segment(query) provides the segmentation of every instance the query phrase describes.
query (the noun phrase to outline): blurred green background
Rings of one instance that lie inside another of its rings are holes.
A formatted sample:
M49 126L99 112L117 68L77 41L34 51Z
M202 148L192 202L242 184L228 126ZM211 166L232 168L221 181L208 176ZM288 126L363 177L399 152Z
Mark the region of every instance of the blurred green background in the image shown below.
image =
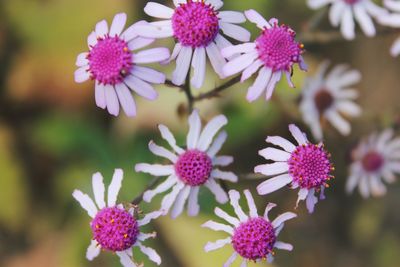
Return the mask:
M73 79L75 56L86 49L86 37L97 21L105 18L110 22L115 12L127 12L129 24L139 19L151 19L142 13L146 1L128 0L1 0L0 8L0 267L41 267L120 266L117 257L109 253L103 253L91 263L85 259L86 248L90 241L89 218L70 195L76 187L91 193L91 174L97 171L102 172L108 184L115 167L123 168L126 177L118 200L128 202L141 192L150 180L150 176L135 173L132 166L139 162L157 162L157 158L148 151L147 144L151 139L162 144L155 125L161 122L169 126L182 142L187 128L186 117L178 112L178 107L185 104L185 95L174 88L159 86L160 98L154 102L143 101L138 98L138 118L130 119L121 114L117 119L95 106L93 83L76 84ZM297 211L300 216L287 224L282 234L282 240L292 243L295 248L293 252L278 251L273 266L320 267L333 266L400 267L400 183L391 185L386 196L379 199L362 200L358 194L346 197L344 189L350 150L360 136L389 125L399 118L400 60L389 57L389 47L397 34L386 34L372 39L361 36L351 43L336 39L329 43L320 43L308 38L306 59L312 74L320 61L328 57L333 63L348 63L362 72L363 79L359 86L364 115L353 122L353 132L349 138L340 137L335 130L327 128L326 145L333 155L336 177L327 193L327 199L319 204L314 215L308 215L303 204ZM235 163L230 168L238 174L250 173L255 165L263 162L256 152L265 146L264 139L267 134L288 136L287 123L296 122L304 129L297 107L298 98L305 75L296 68L294 78L297 89L289 89L285 81L281 82L271 103L260 100L252 104L245 102L245 93L249 84L236 85L223 93L223 97L203 102L197 105L204 120L222 112L230 119L227 128L229 138L222 153L234 155ZM218 239L225 235L199 227L204 222L215 217L212 211L216 204L207 190L202 190L200 196L202 213L193 219L183 215L175 221L167 217L155 221L150 227L158 232L158 238L149 243L162 255L164 267L206 267L222 266L232 251L230 247L206 254L202 249L206 242ZM306 7L305 0L262 0L242 1L226 0L225 8L235 10L255 9L267 17L276 17L293 27L299 34L310 29L309 20L315 14ZM292 210L297 195L295 191L282 190L267 197L256 197L259 209L263 209L268 201L279 203L275 213ZM255 195L255 187L260 181L241 180L239 184L228 187L241 189L249 187ZM203 91L222 83L210 70ZM142 205L142 210L149 211L159 207L161 198L157 197L151 204ZM324 16L317 30L334 31ZM155 265L138 253L137 258L144 261L146 267ZM164 40L156 44L172 47L172 40ZM155 66L170 74L174 66L165 67ZM253 25L247 24L254 34L258 33Z

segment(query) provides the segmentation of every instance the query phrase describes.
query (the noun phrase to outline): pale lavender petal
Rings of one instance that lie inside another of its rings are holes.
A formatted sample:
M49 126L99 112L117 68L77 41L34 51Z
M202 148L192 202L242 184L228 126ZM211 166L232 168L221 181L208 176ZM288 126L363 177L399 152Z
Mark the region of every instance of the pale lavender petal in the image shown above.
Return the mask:
M131 72L131 74L137 77L142 80L150 83L161 84L165 83L166 77L164 73L154 70L150 68L136 65Z
M234 160L232 156L218 156L212 159L213 166L226 166L230 165L233 161Z
M274 247L275 247L282 250L292 251L293 250L293 246L291 244L279 241L276 241L275 245L274 243Z
M158 127L161 133L163 139L165 139L174 150L176 152L179 154L181 154L185 152L186 151L176 145L176 141L174 137L168 128L164 125L160 124Z
M230 267L233 263L234 262L238 255L235 251L228 259L224 264L223 267Z
M101 20L103 21L98 22L95 27L96 36L99 37L104 37L108 32L108 25L106 21L105 20Z
M132 75L126 76L124 82L134 91L141 96L147 99L152 101L158 98L158 94L157 92L153 87L153 86L146 82Z
M121 264L125 267L138 267L132 260L131 258L126 251L121 251L123 252L117 252L115 253L119 256Z
M154 63L163 61L169 58L170 54L169 49L161 47L159 48L153 48L145 50L143 50L139 52L134 54L133 60L135 64L140 63Z
M256 206L252 195L251 194L249 190L244 190L244 193L248 204L249 210L249 214L251 218L259 218Z
M145 246L140 243L138 245L142 253L143 253L148 256L149 259L154 262L158 265L162 264L161 263L161 259L160 257L154 249L150 248Z
M246 20L245 15L244 17L243 13L235 11L221 11L218 14L218 18L219 16L220 20L225 22L238 24L240 23L244 23Z
M121 187L123 178L123 173L122 169L115 169L112 179L112 180L108 188L108 199L107 203L108 207L112 207L116 205L116 203L117 197Z
M207 124L204 128L199 138L199 140L197 144L197 149L201 150L202 151L207 151L215 135L223 126L227 124L227 118L223 115L219 115L215 117L210 121Z
M89 216L93 218L95 217L97 213L97 209L93 201L88 195L83 193L79 190L74 190L73 194L72 194L75 199L79 202L83 209L85 209L88 213Z
M259 151L259 155L263 156L265 159L270 160L281 162L285 162L290 159L291 155L291 154L285 151L278 149L270 147L264 149Z
M262 29L267 28L271 28L271 25L256 11L252 9L248 10L247 10L244 12L247 19L251 22L256 24L258 28Z
M207 181L204 185L214 194L217 201L219 203L223 204L227 202L228 201L228 197L226 193L222 188L214 179L211 178L207 180Z
M82 83L86 81L90 78L90 74L89 73L87 70L87 66L84 66L77 69L74 74L74 78L75 82L80 83Z
M271 211L274 207L278 206L274 203L268 203L265 209L264 216L263 214L264 219L267 219L265 220L270 221L268 216L270 209Z
M208 228L215 231L223 231L231 235L233 234L234 230L232 227L227 225L215 222L211 220L210 220L200 226L203 227Z
M269 176L270 175L275 175L284 173L288 172L289 168L289 165L285 162L275 162L275 163L259 165L254 168L254 172L257 173L261 173L261 174Z
M198 47L194 50L192 62L192 67L194 71L194 74L191 80L191 85L192 83L193 87L198 89L202 87L203 84L205 79L206 65L206 51L204 47Z
M77 57L76 62L76 66L81 67L86 66L90 63L89 62L87 58L88 53L86 52L82 52L84 53L80 53Z
M232 172L230 172L222 171L218 169L214 169L211 173L210 176L214 178L228 181L232 182L236 182L238 181L238 177Z
M105 201L105 188L103 180L103 176L98 172L96 172L92 177L92 185L95 199L96 203L100 210L106 206Z
M291 212L286 212L280 215L274 220L272 222L273 227L276 228L280 226L280 225L286 221L294 218L298 216L295 213Z
M163 211L163 214L166 215L169 211L171 207L175 201L179 193L184 187L185 185L182 183L180 182L175 185L170 193L163 198L161 205L161 211Z
M177 58L176 63L176 68L173 73L172 76L172 82L177 85L182 85L184 82L188 74L192 57L192 53L193 51L191 47L183 46Z
M291 142L286 139L279 136L268 136L266 140L266 142L279 146L285 150L286 151L290 153L292 153L296 148L296 146L291 143Z
M172 17L174 13L174 10L168 7L158 3L154 2L148 2L145 7L144 10L145 13L150 16L158 18L168 19Z
M116 35L120 35L125 25L127 19L127 15L124 13L118 13L120 14L116 14L114 18L110 27L109 35L112 37L113 37Z
M226 76L230 76L238 73L242 71L252 64L257 58L258 56L257 51L252 51L254 52L247 53L235 58L227 63L223 66L223 74Z
M314 189L310 189L308 193L308 195L306 201L306 205L309 212L309 213L313 213L315 205L318 201L318 198L313 194L315 194L315 190Z
M87 249L86 256L86 258L90 261L91 261L98 256L101 250L100 245L98 245L97 241L93 240L92 239L91 243Z
M171 175L175 173L175 170L173 165L166 165L154 164L140 163L135 165L135 171L138 172L142 172L150 174L156 176L167 176Z
M294 124L290 124L289 127L289 131L290 131L292 135L298 143L300 145L307 144L308 141L305 134Z
M227 193L229 194L230 202L231 206L233 207L236 214L242 223L243 222L248 220L248 217L243 211L239 204L240 196L239 192L235 190L231 190Z
M146 191L143 195L143 200L149 203L155 195L162 193L168 190L176 184L178 179L175 175L171 175L162 183L155 188L156 189Z
M156 40L152 38L137 37L128 42L128 46L129 50L133 51L136 50L143 48L151 44ZM136 68L136 66L133 67ZM135 55L134 56L135 58Z
M105 89L104 85L101 84L96 81L95 86L95 101L97 106L103 109L105 109L107 105L106 102Z
M221 79L226 77L224 73L223 68L226 63L226 62L222 55L221 54L220 50L216 44L212 42L206 47L206 49L207 55L214 70L218 75Z
M111 85L106 85L104 86L105 90L105 96L107 105L107 109L110 114L116 116L118 116L119 112L119 107L120 109L118 98L115 90L113 86Z
M161 211L156 211L149 213L144 216L145 217L137 221L138 225L138 226L142 226L146 225L151 222L150 221L158 218L163 215L163 212Z
M120 83L115 85L115 89L118 96L119 101L123 109L128 117L132 117L136 116L136 105L132 95L128 87L123 83Z
M219 152L227 138L227 134L226 131L221 131L218 135L214 140L214 141L211 145L207 151L208 156L212 158L214 158L217 153Z
M191 216L197 216L199 212L200 208L198 202L198 195L200 187L192 187L189 195L188 204L188 215Z
M229 238L217 240L216 242L208 242L205 246L204 248L205 252L209 252L223 247L231 242L231 237L227 237Z
M283 174L269 179L265 181L257 186L257 190L258 194L263 195L265 195L275 191L287 185L291 182L292 182L292 177L287 174Z
M243 42L248 42L250 39L251 35L249 31L242 27L237 25L221 21L219 24L220 28L224 34L236 40Z
M173 153L163 147L159 146L152 141L150 141L148 146L150 151L155 155L157 155L165 158L169 160L173 163L175 163L178 159L178 157Z
M191 187L187 185L181 190L177 196L175 201L174 206L171 212L171 218L175 219L176 218L183 212L186 201L188 199Z
M236 218L231 216L224 211L218 207L217 206L214 210L215 214L219 217L223 219L229 223L235 226L236 228L240 223L240 221Z
M196 148L197 143L200 135L201 129L201 125L202 127L201 121L198 110L196 108L189 117L188 119L189 127L189 131L188 133L186 142L188 149L192 149Z
M246 98L249 102L252 102L259 98L261 94L262 94L269 84L272 73L271 69L266 67L262 67L255 81L252 86L249 87Z

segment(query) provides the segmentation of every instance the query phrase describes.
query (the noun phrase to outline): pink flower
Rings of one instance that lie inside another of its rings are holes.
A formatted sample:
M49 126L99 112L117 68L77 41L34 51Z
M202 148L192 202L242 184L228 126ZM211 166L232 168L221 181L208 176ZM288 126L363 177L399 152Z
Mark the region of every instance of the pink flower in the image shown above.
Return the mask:
M294 64L298 64L302 70L308 69L304 62L302 55L304 51L303 45L295 40L296 33L286 25L279 25L277 19L272 19L268 22L258 13L254 10L248 10L244 12L248 20L256 24L262 31L255 41L251 43L246 43L234 46L229 46L221 50L223 56L227 58L235 57L224 66L223 71L226 76L233 75L242 72L241 82L245 81L260 69L257 77L253 85L248 89L247 96L247 101L252 102L257 99L266 91L266 100L270 99L277 83L280 81L282 74L286 75L289 86L294 87L291 78Z
M201 226L206 227L215 231L223 231L231 235L227 238L213 242L208 242L204 248L206 252L212 251L223 247L226 245L231 244L234 250L234 252L228 260L223 266L227 267L231 266L238 256L242 256L243 260L240 266L246 267L248 261L259 262L266 259L269 262L273 262L274 248L291 251L294 247L290 244L286 243L277 240L279 234L283 228L285 221L298 217L295 213L287 212L280 215L271 222L268 215L270 210L277 205L273 203L269 203L266 208L263 216L259 216L255 204L254 200L249 190L245 190L244 192L249 208L249 215L245 214L239 204L240 194L235 190L230 190L229 193L230 202L235 212L237 217L233 217L219 208L215 208L215 214L222 219L228 222L228 224L224 224L212 221L208 221Z
M86 256L88 260L92 260L99 255L101 250L110 251L117 254L119 256L121 263L124 267L137 267L132 258L132 248L137 247L153 261L159 265L161 264L161 259L157 253L152 249L143 245L142 242L149 238L154 238L156 233L144 233L139 229L144 225L148 224L151 220L159 217L162 213L158 211L147 214L141 219L137 219L133 207L126 210L122 204L116 204L117 196L122 184L123 177L123 173L121 169L116 169L113 176L110 186L108 188L108 200L106 204L105 199L105 188L102 175L99 173L95 173L92 178L93 191L95 203L90 197L79 190L75 190L72 195L87 212L92 219L90 225L93 235L93 239L87 250Z
M126 22L126 14L120 13L115 16L109 29L107 22L103 20L97 23L95 29L88 37L88 41L89 51L79 54L76 61L78 68L75 72L75 81L81 83L89 79L95 80L95 95L96 105L103 109L107 108L108 112L116 117L119 114L120 104L128 117L132 117L136 115L136 105L130 90L149 100L154 100L159 96L151 84L161 84L165 82L165 75L148 67L138 66L140 64L160 62L170 57L168 48L154 48L133 53L133 51L144 47L152 43L155 39L139 37L134 31L135 27L146 24L147 23L142 21L138 22L122 32Z
M154 22L149 25L140 27L136 30L140 36L154 38L174 37L177 42L170 59L166 63L176 59L176 68L172 75L172 82L177 85L182 85L185 81L191 65L194 70L194 74L191 80L191 84L196 88L200 88L204 84L206 69L206 58L208 57L215 71L220 78L224 78L222 68L226 61L221 55L220 50L225 47L232 45L221 33L221 31L227 36L240 41L248 41L250 38L250 33L245 29L235 24L243 23L246 19L242 13L234 11L218 11L224 4L219 0L174 0L175 10L154 2L149 2L144 9L147 14L154 17L164 19L160 21Z
M299 188L297 204L302 200L306 200L306 204L310 214L314 211L314 207L318 200L315 196L315 192L320 192L320 198L324 199L324 190L328 185L329 180L333 178L330 174L334 167L330 161L330 154L326 152L322 144L315 145L309 142L305 134L292 123L289 127L290 132L297 142L297 146L293 144L289 141L279 136L269 136L266 140L267 142L283 148L283 150L269 147L259 151L259 154L268 160L274 162L256 166L253 172L275 177L271 178L258 185L257 190L260 195L266 195L288 185L293 189Z
M199 213L198 195L201 186L205 186L215 195L216 199L219 203L224 203L228 201L227 194L215 180L219 179L237 183L237 176L233 173L220 170L217 166L227 166L233 162L233 157L229 156L216 156L228 136L225 131L220 132L214 140L214 137L227 122L226 116L221 115L217 116L207 123L203 130L201 130L202 126L198 111L194 110L190 116L188 121L190 126L186 141L186 148L184 149L176 145L176 141L172 134L167 127L163 125L159 125L159 129L163 138L168 142L173 152L157 145L152 140L149 144L149 148L152 153L167 159L172 163L167 165L139 163L135 167L136 172L143 172L151 174L155 176L168 176L168 178L156 188L145 192L143 198L146 202L150 202L155 195L162 193L172 188L172 191L163 198L161 208L162 212L168 213L172 206L171 217L176 219L182 212L188 199L188 215L195 216Z

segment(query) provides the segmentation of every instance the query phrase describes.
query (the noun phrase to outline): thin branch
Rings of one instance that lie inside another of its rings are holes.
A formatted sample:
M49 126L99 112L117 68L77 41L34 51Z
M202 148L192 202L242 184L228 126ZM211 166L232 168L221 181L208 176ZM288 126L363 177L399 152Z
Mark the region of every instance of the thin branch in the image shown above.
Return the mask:
M131 201L131 204L136 205L140 204L143 200L143 198L144 192L145 192L152 189L158 184L160 180L159 177L154 177L156 178L153 178L146 188L136 197Z
M193 98L194 102L203 101L201 100L208 99L216 97L219 97L221 92L239 82L240 80L240 75L231 79L225 83L213 89L208 92L201 94Z

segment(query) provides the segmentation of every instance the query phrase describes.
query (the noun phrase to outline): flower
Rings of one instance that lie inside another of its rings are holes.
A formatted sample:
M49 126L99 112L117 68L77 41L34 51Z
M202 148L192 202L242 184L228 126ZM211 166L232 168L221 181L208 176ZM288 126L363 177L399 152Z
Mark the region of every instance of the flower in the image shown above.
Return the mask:
M135 207L129 207L128 211L122 204L116 204L117 196L121 187L123 177L123 173L121 169L116 169L113 176L111 183L108 188L108 199L106 204L105 199L105 188L102 175L98 172L93 175L92 182L95 203L90 197L79 190L75 190L72 195L88 213L92 220L90 225L93 235L93 239L87 250L86 256L88 260L92 260L99 255L100 250L110 251L115 253L119 256L121 264L125 267L135 267L137 266L132 260L132 247L137 247L154 262L160 265L161 260L158 254L151 248L145 246L141 243L149 238L154 238L156 233L141 233L140 227L147 224L153 219L157 218L162 214L159 210L146 215L141 219L137 219L135 215Z
M387 9L394 12L389 15L386 15L379 17L379 21L384 25L393 27L398 28L400 27L400 1L392 0L384 0L384 4ZM393 44L390 50L391 55L394 57L398 56L400 53L400 37L398 37Z
M302 200L306 200L307 210L312 214L315 204L319 201L315 194L316 192L320 192L320 199L324 199L324 191L325 187L329 187L328 182L333 177L329 173L333 170L333 166L330 160L330 154L324 148L323 144L313 144L308 141L306 135L296 125L292 124L289 127L290 132L297 142L297 146L293 145L290 141L278 136L268 136L266 140L267 142L285 149L283 150L269 147L259 151L259 154L266 159L275 162L256 166L254 172L269 176L276 176L265 181L257 186L257 190L260 195L265 195L275 191L289 184L292 189L300 188L296 205Z
M238 180L237 176L231 172L222 171L216 166L227 166L233 162L233 157L229 156L216 156L228 136L225 131L220 132L214 140L214 137L221 128L228 122L224 115L215 116L201 131L201 121L197 110L194 110L188 120L190 128L186 140L186 150L176 145L176 141L169 129L163 125L159 125L159 129L163 138L167 141L173 150L173 152L157 145L152 140L149 144L149 148L152 153L165 158L169 160L172 164L164 165L140 163L135 166L136 172L143 172L151 174L155 176L169 176L166 180L153 190L149 190L144 193L143 198L146 202L150 202L155 195L162 193L172 188L172 191L163 198L161 208L165 214L168 213L172 206L171 217L176 218L182 213L186 201L188 198L188 215L195 216L199 213L198 196L200 187L204 185L215 195L216 199L219 203L224 203L228 201L227 193L222 188L215 180L218 179L234 182Z
M145 25L137 29L138 34L145 37L156 38L174 37L177 42L170 59L166 63L176 59L176 68L172 75L172 82L177 85L181 85L184 83L189 71L190 63L194 70L194 74L191 80L191 84L196 88L200 88L205 80L206 64L206 53L216 73L223 79L222 67L226 62L220 53L220 49L232 44L220 33L220 29L227 36L240 41L248 41L250 38L250 32L236 24L243 23L246 19L242 13L234 11L218 11L223 5L222 0L174 0L175 10L154 2L147 3L144 10L146 14L155 17L160 18L165 20L150 23L157 28Z
M230 243L235 251L223 266L228 267L234 262L239 254L243 259L241 267L247 267L247 261L260 261L265 259L269 262L273 262L274 248L291 251L294 247L290 244L276 240L284 226L284 222L290 219L297 217L296 213L287 212L280 215L271 222L268 216L269 211L277 205L273 203L269 203L266 208L263 216L259 216L255 204L254 200L249 190L243 190L246 197L249 209L249 215L245 214L239 204L240 196L239 192L235 190L230 190L229 193L230 202L236 214L237 218L231 216L219 208L215 208L215 214L229 223L229 225L219 223L209 220L201 226L217 231L223 231L231 235L227 238L213 242L208 242L204 248L206 252L212 251L221 248Z
M349 70L347 65L336 65L327 75L326 72L330 62L324 61L320 66L315 76L306 79L305 85L302 91L302 96L300 106L304 121L308 124L312 131L313 135L317 140L321 140L323 136L320 120L327 120L343 135L348 135L351 130L350 124L340 115L342 114L351 117L358 117L361 113L361 108L351 100L358 98L358 93L355 89L351 89L354 84L360 81L361 75L359 71L355 70Z
M248 10L244 12L248 20L256 24L262 31L258 38L252 43L246 43L234 46L230 46L222 49L222 55L227 58L237 55L223 67L224 75L229 76L243 71L241 78L241 82L245 81L260 69L258 76L252 86L248 89L247 96L247 101L252 102L259 98L264 91L266 91L266 100L270 99L277 83L280 81L282 74L286 74L287 79L290 86L294 87L291 78L294 64L298 63L302 70L308 69L303 59L304 46L295 40L295 33L291 28L286 25L279 25L277 19L273 18L268 22L258 13L254 10Z
M352 151L353 162L350 167L350 173L346 185L346 191L351 194L357 185L362 197L367 198L371 195L375 197L381 196L385 194L387 189L382 180L387 183L393 183L395 180L395 174L400 172L400 137L394 138L393 140L393 129L387 129L378 135L375 133L361 141L359 145Z
M372 18L377 19L381 16L384 16L388 14L387 10L379 6L370 0L308 0L308 6L312 9L317 9L327 5L331 5L329 9L329 17L331 24L335 27L339 27L344 38L348 40L353 40L355 37L355 26L354 19L355 19L366 36L371 37L376 35L376 30Z
M147 23L141 20L122 32L126 22L126 14L120 12L114 18L109 29L105 19L97 23L94 31L92 31L88 37L88 41L89 51L79 54L76 61L78 68L75 72L75 81L81 83L89 79L95 80L95 97L96 105L103 109L107 108L108 112L117 117L121 105L127 116L132 117L136 115L136 105L129 89L143 97L150 100L154 100L159 96L151 84L163 84L165 81L165 75L148 67L139 66L138 64L159 62L169 58L170 54L168 48L154 48L133 53L133 51L144 47L152 43L155 39L139 37L134 33L134 28Z

